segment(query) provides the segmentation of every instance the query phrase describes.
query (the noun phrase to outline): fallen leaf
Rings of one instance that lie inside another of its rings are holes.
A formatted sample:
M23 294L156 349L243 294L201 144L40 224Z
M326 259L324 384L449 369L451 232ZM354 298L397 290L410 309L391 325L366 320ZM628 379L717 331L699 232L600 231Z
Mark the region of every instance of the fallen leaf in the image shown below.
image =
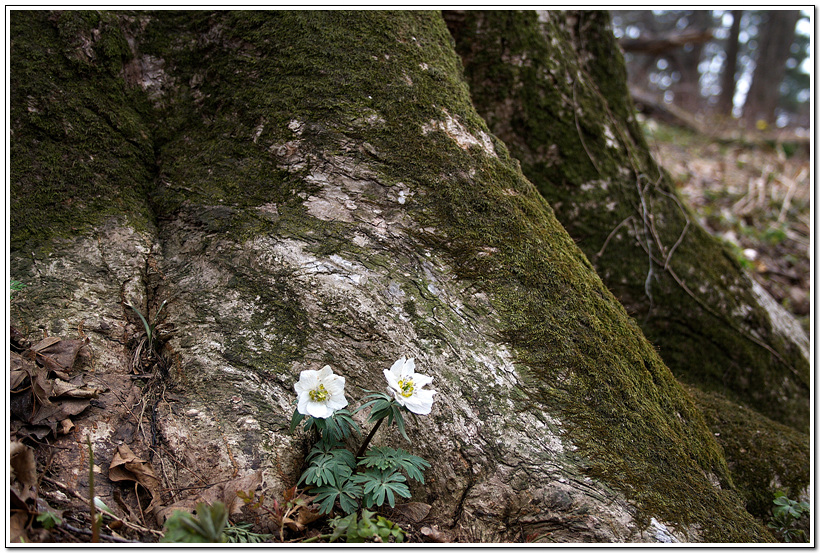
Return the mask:
M21 442L17 441L10 442L9 453L10 477L10 486L12 494L12 505L15 499L20 503L15 507L20 508L27 508L25 504L28 500L37 498L37 485L36 462L34 456L33 450Z
M65 374L70 371L74 364L79 350L89 342L88 338L81 340L64 340L54 337L48 337L30 348L36 353L36 361L49 371L53 371Z
M84 398L88 399L97 398L103 390L88 386L78 386L74 384L60 380L54 380L52 383L52 393L54 397L58 397L62 396L76 398Z
M109 468L109 479L113 482L130 481L137 482L151 494L152 499L151 503L145 510L152 510L161 499L160 490L160 482L150 464L146 461L137 457L127 445L124 444L117 447Z
M435 527L425 526L420 529L421 534L425 536L429 540L434 542L443 543L448 543L453 541L451 536L447 533L441 531Z
M10 542L16 543L31 542L26 532L26 527L28 523L28 513L22 512L14 512L10 518L9 525Z
M405 517L409 522L417 523L424 519L429 513L432 507L428 504L419 502L410 502L396 505L393 512Z
M198 501L212 504L216 502L222 502L226 507L227 512L231 515L235 515L240 513L244 503L239 497L237 492L242 491L247 492L256 490L262 481L262 471L259 470L239 478L213 486L201 494Z

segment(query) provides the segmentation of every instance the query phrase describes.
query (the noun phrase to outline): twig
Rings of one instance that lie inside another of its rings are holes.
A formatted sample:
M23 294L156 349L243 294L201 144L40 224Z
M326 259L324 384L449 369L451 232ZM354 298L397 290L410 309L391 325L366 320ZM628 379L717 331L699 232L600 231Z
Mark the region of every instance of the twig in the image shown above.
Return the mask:
M92 531L92 537L91 539L92 543L99 543L99 521L96 515L94 480L94 461L92 444L89 435L87 435L87 444L89 452L89 503Z
M627 223L631 221L634 217L633 215L629 215L627 218L622 221L610 232L603 245L599 252L598 251L595 255L596 260L601 257L611 239L622 226Z
M789 179L790 181L779 215L775 224L781 224L784 220L790 206L791 200L795 190L798 180L802 180L804 174L807 169L803 168L794 179Z
M113 518L113 519L122 523L129 528L138 532L147 532L161 537L165 535L162 532L138 525L122 518L110 512L106 511L104 515ZM56 481L43 475L43 480L51 484L56 486L65 492L86 503L87 499L74 490L62 483Z
M59 526L55 528L62 528L71 532L80 534L85 535L92 535L92 532L88 530L82 529L66 523L64 523ZM142 543L140 542L126 539L116 536L103 534L99 534L99 538L109 541L119 543Z

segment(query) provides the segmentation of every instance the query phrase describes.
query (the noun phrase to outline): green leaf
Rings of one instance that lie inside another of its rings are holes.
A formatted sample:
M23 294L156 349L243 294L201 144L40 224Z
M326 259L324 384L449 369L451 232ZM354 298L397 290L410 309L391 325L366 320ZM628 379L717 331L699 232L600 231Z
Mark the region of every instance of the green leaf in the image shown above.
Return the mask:
M337 500L338 500L342 509L346 513L350 513L354 511L358 508L357 498L361 497L362 493L361 486L346 478L340 486L322 486L314 489L315 501L321 502L319 512L323 514L327 514L331 512Z
M392 448L384 446L377 446L368 450L363 458L359 460L358 464L365 466L367 468L375 467L381 470L386 470L397 466L397 462L395 452L397 451Z
M327 485L334 486L341 485L352 473L356 466L356 461L352 453L342 448L331 449L331 445L319 442L311 451L308 456L310 465L300 478L296 485L304 482L308 485L317 486L323 486Z
M328 484L332 486L336 486L336 474L343 470L338 468L340 463L336 457L329 453L324 453L312 459L310 465L296 484L300 485L303 481L308 485L322 486ZM344 467L350 470L344 463Z
M58 525L62 524L62 519L54 513L50 511L45 511L37 515L36 520L46 529L50 529Z
M272 534L259 534L251 531L252 525L248 523L241 523L234 525L229 525L224 532L228 543L261 543L269 540L272 536Z
M411 496L408 486L403 482L407 481L403 475L394 470L388 471L383 471L371 468L360 474L353 475L351 480L363 486L363 499L366 507L371 508L373 505L382 506L386 500L392 508L395 506L395 496L398 495L407 499Z
M400 407L397 403L392 405L393 411L393 417L395 418L396 424L401 435L406 441L410 442L405 430L405 425L402 412Z
M129 299L128 306L138 315L142 322L146 331L146 335L149 341L152 339L152 328L151 326L137 307L135 307Z
M290 429L290 434L294 434L293 433L301 422L306 418L303 414L299 413L298 410L294 410L294 412L291 420Z
M326 420L326 430L329 438L337 441L341 441L355 434L359 437L361 436L359 427L352 418L352 414L344 408L336 411L333 415Z
M357 525L357 514L354 512L344 518L336 517L328 522L333 529L333 531L329 539L329 542L333 542L344 534L346 534L350 528L355 528ZM347 541L351 541L349 538Z
M210 506L204 503L198 503L196 507L197 513L197 518L187 512L180 510L174 511L165 522L165 535L160 541L166 543L222 543L227 540L223 533L228 521L228 516L224 503L217 502Z
M340 442L332 441L318 441L311 449L307 456L306 460L310 461L314 457L318 455L326 454L330 454L335 449L342 447L342 445Z

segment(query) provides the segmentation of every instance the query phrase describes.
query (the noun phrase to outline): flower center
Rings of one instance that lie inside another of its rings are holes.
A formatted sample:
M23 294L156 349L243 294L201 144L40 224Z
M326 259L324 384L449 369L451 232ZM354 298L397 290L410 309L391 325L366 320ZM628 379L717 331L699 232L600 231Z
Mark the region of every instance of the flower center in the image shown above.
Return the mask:
M412 379L403 379L398 381L398 385L401 390L400 394L404 397L409 397L413 395L414 391L414 383Z
M331 394L325 389L323 384L320 384L318 388L313 390L309 390L309 396L311 401L318 402L323 402L328 400Z

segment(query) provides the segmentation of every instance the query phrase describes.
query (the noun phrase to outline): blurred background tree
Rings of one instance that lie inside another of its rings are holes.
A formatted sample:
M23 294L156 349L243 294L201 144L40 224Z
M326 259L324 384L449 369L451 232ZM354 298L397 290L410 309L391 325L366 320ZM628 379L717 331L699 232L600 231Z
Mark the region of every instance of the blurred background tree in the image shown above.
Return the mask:
M740 120L744 126L764 130L775 128L810 128L810 76L809 55L811 24L808 11L790 10L634 10L613 12L613 30L625 52L631 88L640 93L652 95L661 103L674 106L693 114L733 117Z

